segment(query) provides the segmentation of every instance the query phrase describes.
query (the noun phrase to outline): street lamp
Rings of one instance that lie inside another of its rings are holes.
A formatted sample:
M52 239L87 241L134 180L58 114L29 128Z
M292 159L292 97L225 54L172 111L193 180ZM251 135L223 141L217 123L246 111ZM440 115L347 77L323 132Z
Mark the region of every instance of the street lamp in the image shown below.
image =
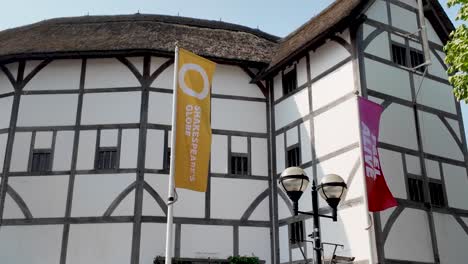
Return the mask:
M282 186L293 203L294 213L297 216L299 213L313 216L314 226L314 232L313 236L314 240L314 247L316 260L318 264L322 264L322 259L320 233L318 222L320 217L332 218L335 223L337 220L337 207L342 198L346 195L347 185L341 177L335 174L329 174L322 178L320 186L316 186L315 181L312 181L312 213L304 212L298 210L298 201L302 194L309 184L309 178L301 168L297 167L289 167L282 172L278 183ZM323 215L318 213L318 197L317 192L319 192L321 197L327 202L332 209L332 215Z

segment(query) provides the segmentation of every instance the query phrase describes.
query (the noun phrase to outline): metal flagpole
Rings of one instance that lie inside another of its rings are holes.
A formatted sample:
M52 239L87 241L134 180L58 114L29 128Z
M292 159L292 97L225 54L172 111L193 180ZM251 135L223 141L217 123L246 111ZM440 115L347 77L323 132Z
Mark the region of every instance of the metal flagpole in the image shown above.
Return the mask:
M170 168L168 190L167 215L166 239L165 262L167 264L172 264L173 249L172 245L173 243L172 239L173 235L173 206L176 201L175 196L174 176L175 162L175 152L176 127L177 105L177 87L178 71L178 67L179 47L176 41L175 48L174 68L173 91L173 100L172 119L171 142L171 147Z

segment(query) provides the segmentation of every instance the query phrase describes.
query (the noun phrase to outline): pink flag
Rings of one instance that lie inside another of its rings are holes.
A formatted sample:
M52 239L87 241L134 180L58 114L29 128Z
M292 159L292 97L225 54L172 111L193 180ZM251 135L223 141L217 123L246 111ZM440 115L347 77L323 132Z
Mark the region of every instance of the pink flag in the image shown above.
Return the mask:
M386 183L380 164L380 160L377 146L379 131L379 127L380 117L383 110L381 106L359 96L358 100L360 121L360 128L362 156L364 161L364 170L367 188L368 202L368 207L371 212L381 211L391 207L397 206L397 202L391 193Z

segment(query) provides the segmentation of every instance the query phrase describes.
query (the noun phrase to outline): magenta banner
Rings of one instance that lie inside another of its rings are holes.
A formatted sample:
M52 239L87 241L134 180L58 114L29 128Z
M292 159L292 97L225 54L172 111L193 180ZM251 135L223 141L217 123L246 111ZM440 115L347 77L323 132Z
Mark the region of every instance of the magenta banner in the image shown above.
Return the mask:
M377 145L379 132L379 126L381 114L383 110L381 106L364 98L360 97L359 96L358 101L360 121L360 133L362 146L361 147L364 164L364 170L367 188L368 202L368 207L371 212L381 211L391 207L397 206L397 202L391 193L386 183L381 166Z

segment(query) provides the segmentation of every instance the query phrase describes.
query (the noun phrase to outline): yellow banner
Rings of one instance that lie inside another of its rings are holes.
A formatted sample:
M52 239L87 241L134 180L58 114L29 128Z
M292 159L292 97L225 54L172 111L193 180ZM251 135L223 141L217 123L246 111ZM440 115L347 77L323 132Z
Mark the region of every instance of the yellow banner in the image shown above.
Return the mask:
M176 120L177 128L175 142L176 146L175 159L175 184L176 188L183 188L201 192L206 192L209 169L209 165L211 146L211 84L216 64L210 61L183 49L179 49L179 53L177 79L177 113Z

